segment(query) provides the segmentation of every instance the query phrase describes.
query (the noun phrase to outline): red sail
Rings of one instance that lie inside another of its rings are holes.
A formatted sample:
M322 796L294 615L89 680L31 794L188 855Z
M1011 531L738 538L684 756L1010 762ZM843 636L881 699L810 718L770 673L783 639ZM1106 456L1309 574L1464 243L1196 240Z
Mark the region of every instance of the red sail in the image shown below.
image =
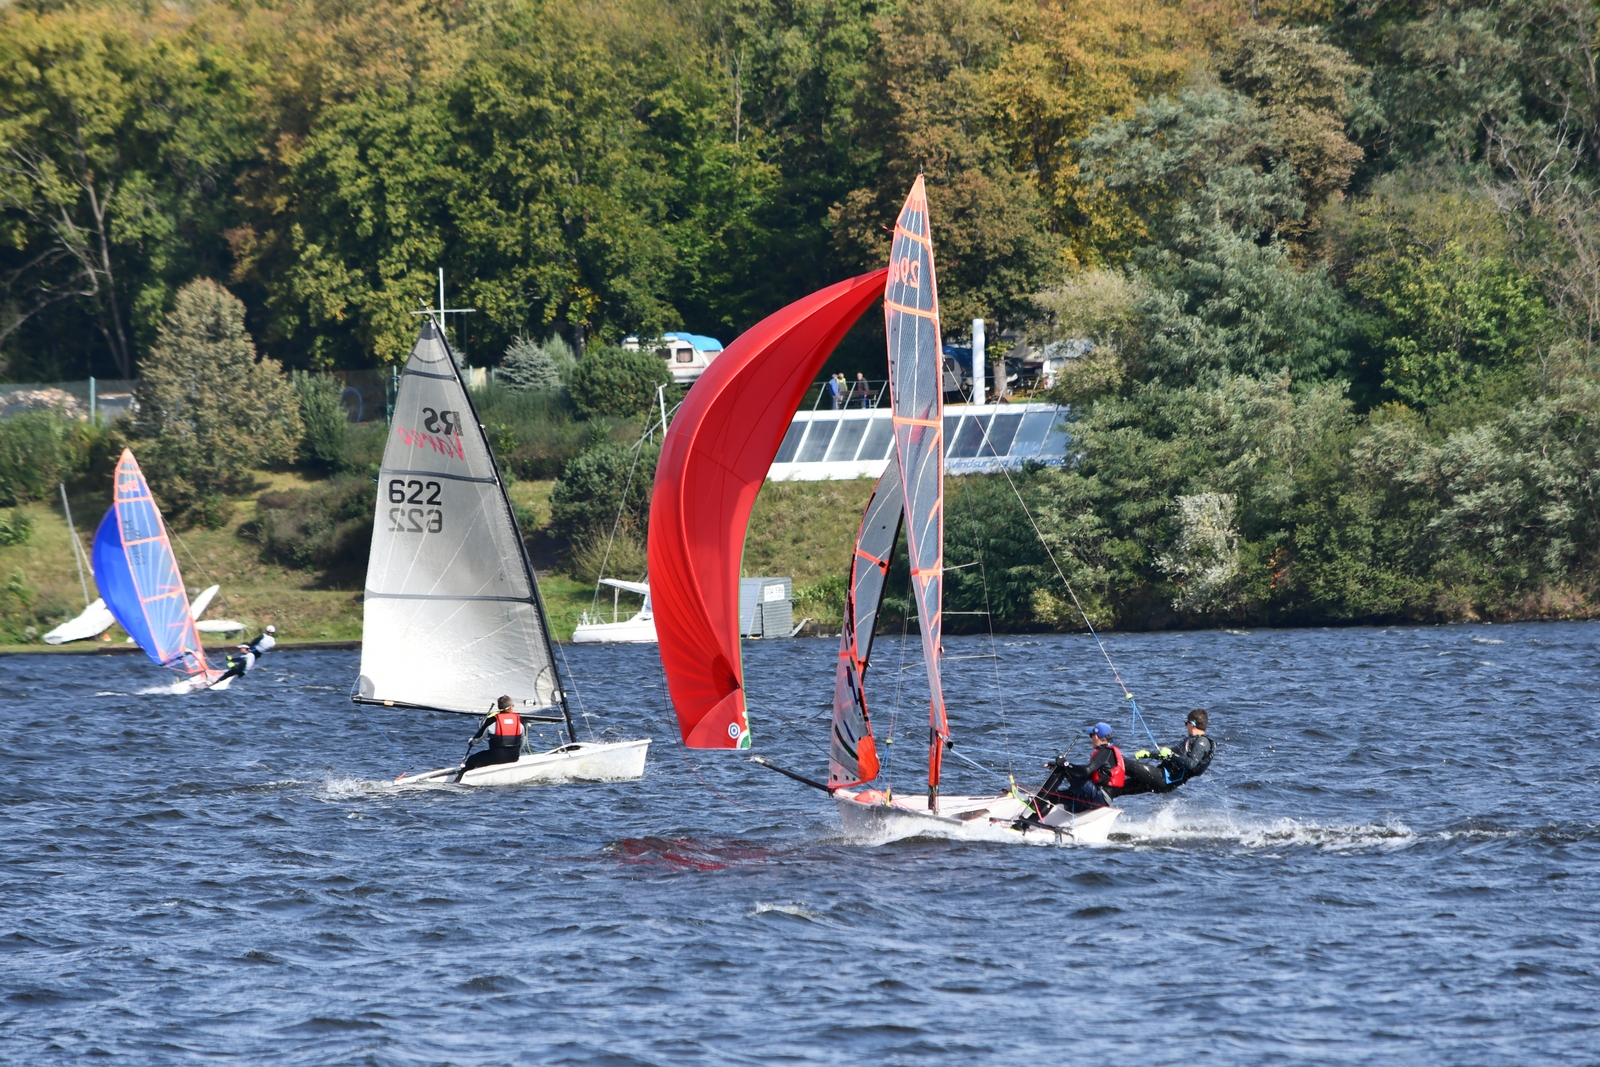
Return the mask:
M801 399L819 369L852 325L882 294L885 271L880 270L830 286L776 312L739 337L709 367L691 389L665 437L655 479L650 517L648 553L652 604L667 683L685 744L694 748L745 748L751 743L743 696L738 599L741 557L751 508Z
M897 456L904 493L908 555L930 692L929 809L936 810L943 747L948 731L939 665L942 630L943 468L944 447L941 337L931 232L923 177L919 175L896 222L884 301Z

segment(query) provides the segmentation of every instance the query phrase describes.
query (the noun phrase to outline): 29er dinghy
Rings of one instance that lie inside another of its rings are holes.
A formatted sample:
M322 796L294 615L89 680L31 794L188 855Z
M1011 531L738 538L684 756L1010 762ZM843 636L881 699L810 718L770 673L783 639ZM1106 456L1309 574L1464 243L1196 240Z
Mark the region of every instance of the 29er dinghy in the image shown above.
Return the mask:
M627 780L642 777L649 739L605 743L578 740L557 666L539 589L511 505L474 408L441 330L430 316L403 370L382 465L364 600L364 626L360 675L352 699L359 704L485 716L500 695L509 695L524 724L554 724L564 732L567 742L545 752L522 751L515 763L496 763L467 770L457 766L397 779L403 783L458 782L469 785L503 785L574 780Z
M1021 792L979 797L940 795L942 757L950 737L940 678L943 568L943 412L939 323L933 253L923 181L919 176L896 223L889 268L827 288L778 312L735 341L692 388L665 439L652 500L649 555L655 617L668 684L685 742L690 748L750 747L750 735L742 685L736 600L741 551L751 507L804 390L845 332L881 294L885 300L896 453L867 508L853 557L846 615L837 669L829 783L781 772L834 796L847 834L877 840L923 835L1001 840L1104 842L1120 811L1110 807L1074 815ZM863 685L890 555L904 516L911 572L930 692L930 740L926 794L900 795L865 787L880 774Z

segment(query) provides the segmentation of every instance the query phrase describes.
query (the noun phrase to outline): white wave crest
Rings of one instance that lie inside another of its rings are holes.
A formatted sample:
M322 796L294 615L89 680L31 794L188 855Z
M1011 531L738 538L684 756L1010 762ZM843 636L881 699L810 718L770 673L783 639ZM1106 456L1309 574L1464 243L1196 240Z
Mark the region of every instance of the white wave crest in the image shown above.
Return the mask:
M1404 823L1320 823L1286 817L1260 821L1241 819L1228 813L1192 811L1180 804L1170 804L1139 820L1126 813L1113 830L1113 840L1138 845L1152 845L1186 843L1230 843L1252 849L1285 848L1315 848L1329 852L1387 850L1409 847L1420 837Z

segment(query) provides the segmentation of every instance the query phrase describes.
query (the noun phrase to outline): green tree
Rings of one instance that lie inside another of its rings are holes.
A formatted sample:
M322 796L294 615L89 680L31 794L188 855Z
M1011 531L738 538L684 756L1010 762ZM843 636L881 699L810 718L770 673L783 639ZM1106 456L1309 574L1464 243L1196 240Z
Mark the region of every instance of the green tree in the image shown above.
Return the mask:
M662 360L649 351L595 346L577 365L571 373L568 388L578 414L586 418L603 415L634 417L645 413L656 403L658 386L672 385L671 372Z
M0 317L0 344L43 314L92 330L97 346L77 328L63 331L83 372L94 373L93 351L105 351L120 377L134 378L137 351L150 341L179 281L197 274L225 271L227 202L220 193L249 159L260 128L250 98L248 63L214 27L173 11L142 13L105 8L38 11L15 7L0 12L0 288L8 307Z
M330 472L342 464L349 433L349 420L342 403L343 388L339 380L327 375L315 375L296 370L291 376L303 427L297 453L301 462L312 464Z
M563 385L563 371L570 372L575 363L568 348L558 335L553 336L541 346L524 337L518 337L507 349L496 372L496 380L515 390L555 390Z
M649 504L658 450L647 446L636 450L607 439L591 446L569 461L551 492L551 531L577 545L607 538L615 527L642 540L648 521Z
M145 361L137 393L138 411L133 427L142 467L167 510L181 519L220 523L227 513L226 493L248 490L252 468L292 460L303 430L295 390L276 361L258 358L244 326L244 305L217 283L202 278L182 287Z

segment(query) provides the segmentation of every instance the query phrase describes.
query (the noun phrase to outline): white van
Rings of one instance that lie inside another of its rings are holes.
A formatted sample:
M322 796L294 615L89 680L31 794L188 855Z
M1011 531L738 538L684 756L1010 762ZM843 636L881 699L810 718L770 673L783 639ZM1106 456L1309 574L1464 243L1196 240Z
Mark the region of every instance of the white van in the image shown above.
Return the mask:
M723 350L722 343L708 336L682 332L670 332L644 346L635 335L624 339L622 347L628 350L638 350L642 347L648 347L669 364L675 383L686 384L695 381Z

